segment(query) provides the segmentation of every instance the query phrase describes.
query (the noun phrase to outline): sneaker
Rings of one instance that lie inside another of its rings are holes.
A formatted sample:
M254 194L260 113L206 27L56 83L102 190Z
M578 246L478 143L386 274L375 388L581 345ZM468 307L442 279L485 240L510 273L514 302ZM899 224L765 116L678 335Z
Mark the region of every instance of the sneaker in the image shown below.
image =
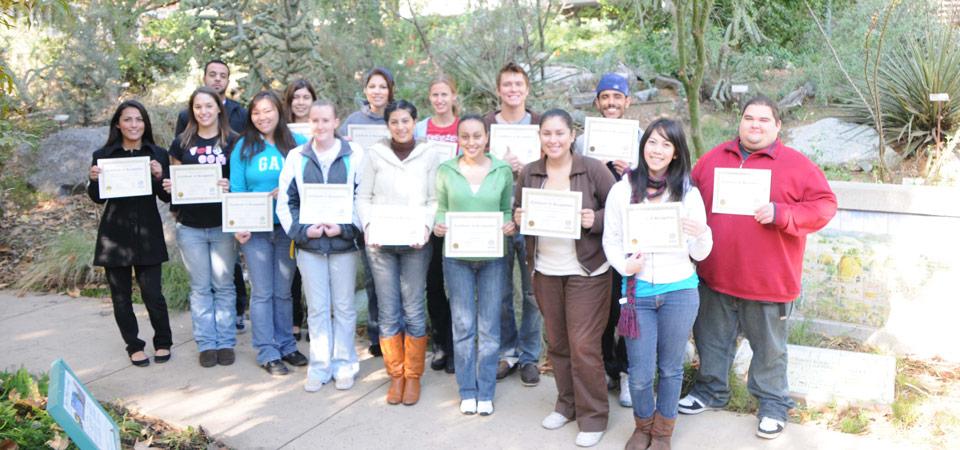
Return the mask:
M283 376L289 374L289 370L286 366L280 359L274 360L264 364L260 366L270 374L274 376Z
M552 430L558 429L562 427L566 424L572 421L572 420L555 411L549 414L546 418L544 418L541 424L545 429Z
M236 331L238 334L242 334L246 332L246 328L243 317L241 316L237 318L236 323Z
M775 439L782 433L785 427L785 422L768 417L762 417L759 422L756 434L759 437L767 439Z
M629 379L627 374L621 374L619 385L620 391L618 399L621 406L627 408L632 407L632 403L631 394L629 386Z
M235 352L233 348L225 348L217 350L217 358L218 364L225 366L232 365L235 361Z
M297 350L294 351L280 358L285 362L297 367L306 366L309 362L307 357Z
M605 432L578 432L575 442L577 446L582 447L590 447L594 446L599 443L604 433Z
M487 416L492 415L494 411L493 402L491 401L479 401L477 404L477 411L480 416Z
M460 404L460 412L465 415L474 415L477 411L477 403L476 399L463 399Z
M521 381L524 386L530 387L537 386L540 380L540 376L538 366L534 363L527 363L522 365L520 369L520 373Z
M373 357L382 357L382 352L381 348L379 344L373 344L368 347L368 351L370 352Z
M304 385L304 390L311 393L319 391L323 387L324 383L320 380L311 378L308 377Z
M206 350L200 352L198 357L201 367L209 368L217 365L218 361L218 355L217 350Z
M512 365L508 362L504 360L500 360L498 364L496 379L501 380L511 374L516 370L517 366L516 364Z
M705 405L704 402L690 394L689 394L678 401L678 411L682 414L691 415L700 413L709 410L718 409Z
M348 390L353 387L354 383L354 376L348 376L350 377L339 378L335 380L335 386L337 390Z

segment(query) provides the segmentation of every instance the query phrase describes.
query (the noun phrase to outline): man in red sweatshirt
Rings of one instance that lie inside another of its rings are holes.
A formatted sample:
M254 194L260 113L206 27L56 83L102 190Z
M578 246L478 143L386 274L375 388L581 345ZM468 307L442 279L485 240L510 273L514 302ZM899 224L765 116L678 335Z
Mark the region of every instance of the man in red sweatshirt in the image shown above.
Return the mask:
M679 411L685 415L725 406L730 396L728 376L735 355L737 334L742 331L754 351L749 371L748 391L759 400L757 437L775 439L785 428L788 410L795 405L788 395L787 366L787 318L801 289L802 262L807 235L824 227L836 213L837 201L822 171L801 153L782 144L778 137L781 127L777 106L767 97L757 96L746 103L740 122L738 139L720 144L700 159L692 172L693 179L702 194L707 212L707 222L713 232L714 246L710 255L698 265L701 305L693 330L701 365L693 389L680 402ZM770 176L769 201L754 210L752 215L719 213L730 200L715 204L715 188L727 188L716 184L718 169L761 169L740 173Z

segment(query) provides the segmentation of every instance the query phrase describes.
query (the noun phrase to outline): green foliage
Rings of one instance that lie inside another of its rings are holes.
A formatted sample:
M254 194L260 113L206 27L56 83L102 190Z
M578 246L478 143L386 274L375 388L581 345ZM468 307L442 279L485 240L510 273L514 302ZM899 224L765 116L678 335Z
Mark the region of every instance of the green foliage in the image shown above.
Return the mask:
M128 47L124 53L119 56L118 63L122 79L130 84L131 88L139 90L146 90L164 76L181 72L188 66L191 58L211 42L212 32L206 24L183 12L179 11L163 19L148 19L139 31L140 37L136 45Z
M916 386L921 384L913 377L908 373L907 360L901 358L897 358L897 373L895 379L895 400L891 405L893 416L893 423L902 428L909 428L915 425L918 421L920 417L919 407L924 399L924 393L920 392Z
M732 370L729 372L730 399L726 407L727 410L739 413L748 414L756 413L759 405L757 399L750 394L747 388L746 382L741 378Z
M179 256L175 256L171 255L171 260L163 265L162 272L162 291L165 298L170 309L179 310L185 310L189 309L189 304L190 282L189 275ZM142 303L138 292L134 299Z
M95 244L95 235L92 231L80 230L70 230L57 235L31 264L25 273L17 282L15 286L22 291L33 289L40 290L52 290L60 292L77 289L89 284L103 283L104 279L101 271L95 269L93 265Z
M849 434L862 434L868 432L870 420L868 416L859 408L848 408L846 411L842 412L838 427L841 432Z

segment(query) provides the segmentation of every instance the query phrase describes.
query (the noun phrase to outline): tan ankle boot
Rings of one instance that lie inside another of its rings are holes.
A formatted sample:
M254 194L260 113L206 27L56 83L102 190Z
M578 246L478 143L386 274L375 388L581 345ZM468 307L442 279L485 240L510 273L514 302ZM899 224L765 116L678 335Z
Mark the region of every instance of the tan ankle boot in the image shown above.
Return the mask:
M406 336L404 344L405 349L404 370L404 377L405 381L402 401L404 405L410 406L415 404L419 401L421 387L420 382L420 378L424 372L425 362L425 354L427 343L427 336L419 337Z
M404 394L404 336L399 334L385 338L380 338L380 345L386 370L391 379L386 399L388 404L395 405L400 403Z
M654 416L644 419L634 416L636 428L632 435L625 445L625 450L646 450L650 444L652 439L651 434L654 422Z
M655 412L653 426L651 433L652 440L649 449L652 450L670 450L672 444L670 444L676 419L669 419L665 418L658 413Z

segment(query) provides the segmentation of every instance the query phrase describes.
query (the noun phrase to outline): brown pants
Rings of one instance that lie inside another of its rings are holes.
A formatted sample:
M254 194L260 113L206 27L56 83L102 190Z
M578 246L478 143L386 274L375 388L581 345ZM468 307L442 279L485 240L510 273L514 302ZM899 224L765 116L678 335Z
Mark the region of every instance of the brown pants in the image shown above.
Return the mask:
M558 393L555 411L569 418L577 420L580 431L585 432L605 431L607 427L609 408L600 341L608 318L610 305L610 271L596 277L571 276L550 276L535 272L533 282L535 295L543 317L547 335L548 357L553 367Z

